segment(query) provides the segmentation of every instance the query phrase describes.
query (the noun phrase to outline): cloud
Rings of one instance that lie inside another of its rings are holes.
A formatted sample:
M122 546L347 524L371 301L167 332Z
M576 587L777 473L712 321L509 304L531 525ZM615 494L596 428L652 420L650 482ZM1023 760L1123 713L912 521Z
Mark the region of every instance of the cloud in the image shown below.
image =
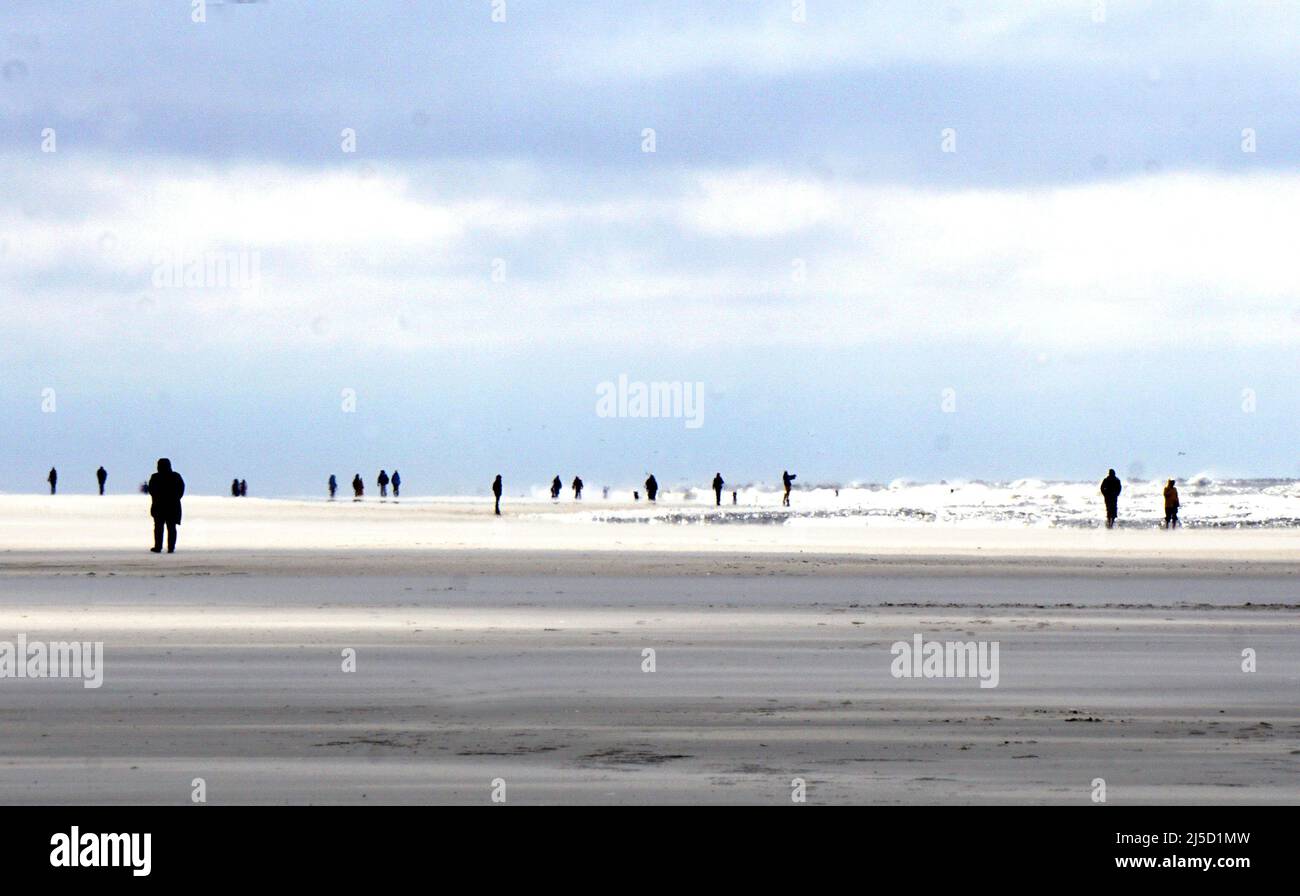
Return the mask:
M641 345L1016 343L1040 349L1201 344L1270 345L1295 339L1300 276L1287 240L1291 211L1300 201L1300 175L1228 176L1188 172L1054 188L929 190L831 178L792 177L771 167L663 171L640 189L573 192L573 172L548 173L527 164L393 167L383 173L267 165L216 166L158 159L125 172L110 160L5 158L15 199L0 215L1 322L11 327L64 331L73 342L120 339L123 326L154 328L160 317L177 343L216 352L233 343L266 347L339 343L411 352L482 339L541 347L634 337ZM237 283L219 272L160 287L158 270L166 262L196 270L230 260L255 263L257 283Z

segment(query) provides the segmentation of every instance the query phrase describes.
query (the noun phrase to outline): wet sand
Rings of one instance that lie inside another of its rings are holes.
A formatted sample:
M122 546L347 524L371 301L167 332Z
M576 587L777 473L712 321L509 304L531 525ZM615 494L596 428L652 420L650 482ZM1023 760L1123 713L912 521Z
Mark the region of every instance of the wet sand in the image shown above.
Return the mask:
M69 680L0 679L0 801L8 803L188 803L193 778L204 778L210 803L489 803L494 779L504 780L508 803L789 803L796 778L806 782L808 803L1090 803L1093 779L1105 778L1108 803L1300 803L1300 590L1290 561L1118 554L1053 556L1008 549L989 559L964 552L819 554L807 552L364 549L184 550L180 554L159 557L137 550L0 550L0 639L102 640L105 683L97 690ZM901 679L892 677L890 644L920 633L927 639L999 641L1000 684L982 689L974 679ZM356 650L356 672L341 671L343 649ZM1240 669L1246 647L1257 652L1257 672ZM655 650L655 672L643 671L645 649Z

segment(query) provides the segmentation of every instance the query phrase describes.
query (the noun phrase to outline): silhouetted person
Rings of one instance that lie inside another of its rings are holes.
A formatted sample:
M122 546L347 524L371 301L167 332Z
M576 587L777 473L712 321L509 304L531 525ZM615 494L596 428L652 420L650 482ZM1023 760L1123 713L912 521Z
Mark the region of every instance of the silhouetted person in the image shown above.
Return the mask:
M239 483L239 497L247 497L247 484L246 480L241 479Z
M659 488L657 481L652 473L645 482L645 489L648 500L652 502L656 501Z
M354 491L354 501L358 501L361 500L364 494L364 483L359 474L354 474L354 478L352 484Z
M715 495L716 505L720 507L721 501L721 495L724 485L724 481L719 472L715 474L715 475L712 485Z
M1165 529L1171 529L1179 526L1178 513L1180 505L1178 492L1176 488L1174 479L1169 479L1164 491Z
M500 474L497 474L492 484L492 489L495 499L495 515L501 515L500 506L500 502L502 494L502 478Z
M387 489L390 479L386 471L381 469L380 473L377 479L377 483L379 486L381 499L387 497Z
M634 490L633 492L633 496L634 502L640 501L639 500L640 495L638 491Z
M1118 498L1122 490L1121 482L1116 475L1114 469L1110 469L1107 476L1100 484L1100 491L1104 498L1106 507L1106 528L1113 528L1118 515Z
M784 488L783 502L783 506L790 506L790 495L792 483L797 477L795 474L792 474L787 471L783 471L782 479Z
M394 499L400 497L400 488L401 480L399 472L395 470L391 478L391 482L393 490Z
M237 478L232 480L231 489L231 497L239 497L239 481Z
M107 472L103 466L100 466L96 472L96 476L98 484L99 492L101 496L105 494L105 489L107 477Z
M738 505L738 495L737 491L733 491L732 494L733 501L733 505Z
M330 500L334 500L338 486L336 476L331 474L328 480L328 487Z
M553 500L558 500L558 497L562 489L562 482L559 476L555 475L551 484L551 496Z
M583 483L580 477L575 476L572 485L575 500L581 500L582 495Z
M154 522L154 545L150 551L159 554L162 550L164 526L167 533L167 551L172 554L175 550L177 535L177 527L181 524L182 512L181 500L184 494L185 486L182 477L172 470L170 460L166 458L160 458L157 462L157 471L150 477L148 488L151 499L151 508L150 512Z
M58 477L56 469L52 467L47 476L47 481L50 487L50 491L51 495L56 494L57 483Z

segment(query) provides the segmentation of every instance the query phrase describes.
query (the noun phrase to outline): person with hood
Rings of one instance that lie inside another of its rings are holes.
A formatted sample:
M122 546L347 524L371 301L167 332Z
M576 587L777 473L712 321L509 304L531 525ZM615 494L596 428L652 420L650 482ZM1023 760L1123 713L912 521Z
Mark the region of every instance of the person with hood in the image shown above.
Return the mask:
M1122 490L1121 483L1113 468L1108 470L1108 475L1100 484L1100 491L1104 499L1106 508L1106 528L1113 528L1118 515L1118 498Z
M364 483L358 472L354 477L352 484L354 491L354 501L360 501L364 494Z
M154 553L161 553L162 549L164 527L167 534L167 553L174 553L177 539L177 527L181 524L182 514L181 502L185 491L185 485L181 475L173 470L169 458L160 458L157 462L157 471L150 478L148 485L148 492L151 497L151 508L150 512L154 525L154 545L150 551Z
M98 484L99 492L101 496L105 494L105 489L107 477L107 473L104 467L101 465L96 472L96 476Z
M381 498L387 498L387 489L390 479L385 470L381 469L377 479L377 483L379 486Z
M720 507L721 503L721 495L725 483L719 472L714 474L715 476L712 485L715 495L716 505Z
M47 476L47 481L50 487L50 491L51 495L56 494L56 490L58 477L57 470L52 467Z
M553 479L551 486L551 496L553 501L558 499L558 497L562 489L562 482L558 474Z
M654 475L650 474L645 482L645 488L648 500L651 502L656 502L657 494L659 489L657 481Z
M400 490L401 480L399 472L395 470L391 478L391 482L393 490L393 495L395 499L400 497Z
M328 480L328 487L330 500L334 500L338 486L336 476L331 474Z
M792 474L787 471L783 471L782 479L784 487L783 506L790 507L790 495L792 483L797 477L795 474Z
M497 474L492 484L492 491L495 498L495 515L501 516L500 503L503 489L502 478L501 474Z
M1180 504L1178 492L1176 488L1174 479L1169 479L1167 485L1163 491L1165 516L1165 529L1172 529L1179 525L1178 514Z
M582 496L583 482L580 477L575 476L572 485L575 500L581 500Z

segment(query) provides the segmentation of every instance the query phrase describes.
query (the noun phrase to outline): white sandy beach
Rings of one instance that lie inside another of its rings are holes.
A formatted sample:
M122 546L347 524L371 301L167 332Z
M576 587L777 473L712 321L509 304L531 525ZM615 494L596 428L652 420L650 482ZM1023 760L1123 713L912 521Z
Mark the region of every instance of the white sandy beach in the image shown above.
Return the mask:
M104 684L95 690L69 680L0 679L0 802L186 803L195 777L205 778L210 803L488 802L492 779L505 779L509 803L789 803L793 778L807 782L809 803L1089 803L1093 778L1106 779L1109 803L1300 803L1300 532L1283 529L1158 531L875 524L800 519L786 524L601 522L589 506L518 501L498 520L487 503L463 500L360 504L189 497L177 555L152 555L145 497L0 496L0 639L104 641ZM890 674L893 641L928 638L998 641L1001 669L996 689L969 679L897 679ZM341 671L343 649L356 650L356 672ZM1247 647L1257 653L1257 672L1240 669ZM645 649L655 650L655 672L643 671Z

